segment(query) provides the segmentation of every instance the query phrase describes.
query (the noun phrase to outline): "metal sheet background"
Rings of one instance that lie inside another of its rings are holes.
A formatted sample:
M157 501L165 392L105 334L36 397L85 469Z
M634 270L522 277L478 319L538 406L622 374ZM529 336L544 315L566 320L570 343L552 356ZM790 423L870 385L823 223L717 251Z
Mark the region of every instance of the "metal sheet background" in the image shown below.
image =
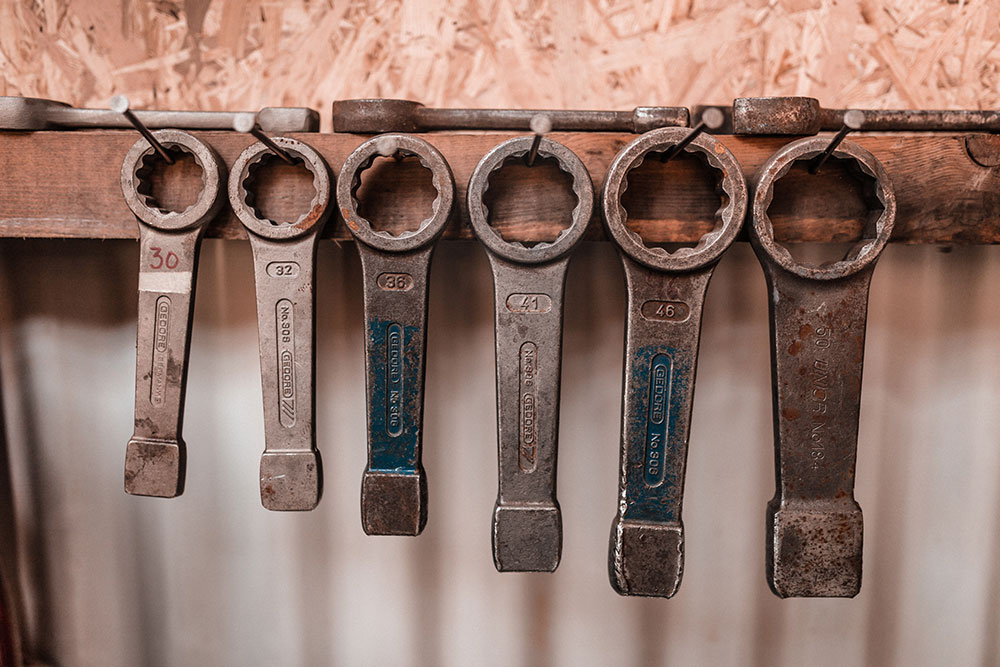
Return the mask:
M366 538L360 526L359 492L366 457L360 271L355 248L321 242L318 267L317 434L326 473L325 496L315 512L297 515L268 513L258 504L257 469L263 438L250 252L246 243L206 241L202 251L184 434L189 446L187 491L176 501L129 497L121 489L124 447L132 426L136 252L133 242L0 241L0 371L14 470L32 633L44 656L62 665L579 664L923 665L996 663L1000 658L1000 316L1000 248L888 248L876 271L871 296L856 492L865 514L864 577L860 597L852 600L777 600L764 580L764 509L774 488L765 285L759 266L745 243L724 257L709 289L692 426L685 508L687 559L682 588L670 601L619 598L606 581L607 530L615 511L624 305L622 273L610 244L585 244L570 267L566 298L559 483L565 528L564 559L555 575L497 574L491 561L489 527L496 490L495 407L490 273L483 250L468 242L441 243L431 274L424 453L430 486L430 520L420 538Z

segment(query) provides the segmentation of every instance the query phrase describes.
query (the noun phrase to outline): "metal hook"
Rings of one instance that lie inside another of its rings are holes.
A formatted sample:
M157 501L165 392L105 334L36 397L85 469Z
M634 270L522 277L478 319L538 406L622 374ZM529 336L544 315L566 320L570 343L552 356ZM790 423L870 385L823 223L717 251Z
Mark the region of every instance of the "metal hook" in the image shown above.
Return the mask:
M831 140L826 149L812 160L808 170L810 174L816 174L833 152L841 143L850 131L862 129L865 119L865 113L859 110L848 110L844 115L843 126Z
M154 136L151 132L135 115L129 108L129 101L127 97L123 95L114 95L109 102L109 107L113 112L122 114L151 145L154 149L167 163L172 165L175 161L164 147Z

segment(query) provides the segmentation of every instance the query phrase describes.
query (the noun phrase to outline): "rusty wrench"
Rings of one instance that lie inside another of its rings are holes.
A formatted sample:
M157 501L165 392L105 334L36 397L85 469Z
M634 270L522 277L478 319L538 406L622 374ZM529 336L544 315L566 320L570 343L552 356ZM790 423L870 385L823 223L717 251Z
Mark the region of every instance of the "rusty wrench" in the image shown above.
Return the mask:
M474 233L485 247L492 269L495 291L496 357L498 426L499 488L492 523L493 558L498 571L555 571L561 557L562 535L561 513L556 497L556 474L562 334L563 294L570 254L585 232L594 205L594 188L585 164L569 148L548 139L537 139L537 156L555 159L560 169L572 177L572 188L577 200L570 226L561 232L553 242L528 247L520 243L505 241L489 224L483 197L489 186L489 177L509 161L524 159L532 149L533 137L518 137L499 144L482 158L471 176L466 200Z
M260 465L260 493L263 506L269 510L288 511L313 509L319 501L322 489L321 459L315 443L314 418L315 322L314 277L317 241L329 214L331 179L328 166L320 154L305 143L286 137L271 137L272 141L312 173L315 193L307 212L294 221L286 223L265 219L255 206L253 191L254 171L266 160L278 159L264 143L256 142L244 150L233 165L229 189L230 205L248 232L254 263L265 430L265 448Z
M185 477L186 447L181 435L198 253L202 236L207 224L220 210L224 202L225 165L213 149L190 134L179 130L159 130L152 135L169 150L178 150L191 154L201 169L203 186L195 204L181 212L164 211L152 197L147 178L154 162L160 159L147 139L138 140L127 153L121 169L121 187L127 204L138 219L140 252L135 409L135 431L127 446L125 465L125 491L130 494L173 498L183 492Z
M362 483L362 524L366 534L417 535L422 531L427 519L427 482L421 459L423 427L423 399L429 271L435 243L450 219L454 209L455 185L450 166L438 150L422 139L402 134L384 134L366 141L350 154L340 172L337 187L337 203L356 242L362 264L364 293L368 460ZM437 195L430 214L417 231L394 235L376 230L358 211L357 192L361 184L361 173L379 157L417 157L430 172Z
M852 597L860 591L863 523L861 508L853 498L868 295L873 269L892 232L896 208L893 186L882 164L868 151L846 140L832 154L832 158L843 160L871 187L865 192L870 204L865 238L856 244L842 261L816 267L796 262L787 250L776 243L767 210L773 198L774 184L798 161L808 162L825 151L830 141L824 138L807 138L790 143L778 150L758 171L753 198L751 241L762 266L768 284L773 390L773 409L777 487L767 511L767 580L779 597Z
M681 248L670 254L664 248L646 246L639 235L626 228L627 213L621 203L629 172L639 166L650 153L665 153L685 139L689 130L667 128L647 133L626 146L611 163L602 191L602 209L607 231L619 248L628 291L618 512L612 525L609 552L609 573L612 586L621 595L670 597L677 591L683 571L684 539L681 509L703 304L708 284L718 260L739 234L749 200L744 175L734 155L712 136L701 134L685 148L718 173L724 204L715 215L720 223L693 248Z

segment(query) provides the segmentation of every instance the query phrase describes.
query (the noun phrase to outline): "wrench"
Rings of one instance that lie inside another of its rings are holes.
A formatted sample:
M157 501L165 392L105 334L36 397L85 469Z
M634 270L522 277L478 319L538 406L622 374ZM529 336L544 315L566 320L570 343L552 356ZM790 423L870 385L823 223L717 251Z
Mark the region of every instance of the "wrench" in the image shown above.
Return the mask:
M493 558L498 571L554 571L560 562L562 541L561 513L556 496L556 473L562 333L563 294L570 253L585 232L594 205L594 191L590 175L582 161L569 148L546 138L518 137L499 144L481 159L471 177L466 198L473 231L486 249L492 269L495 293L499 487L492 523ZM531 150L536 141L538 156L555 159L560 169L571 176L577 204L573 210L571 225L552 242L529 247L504 240L488 223L488 212L483 200L491 175L508 161L523 159Z
M363 529L368 535L417 535L422 531L427 519L427 478L421 462L424 372L429 267L435 243L452 216L456 189L449 165L439 151L421 138L400 134L386 134L367 140L351 153L344 164L337 183L337 201L347 225L356 240L363 271L366 340L365 351L368 437L368 462L363 476L361 502ZM396 235L374 230L370 222L359 214L356 195L361 183L361 173L379 157L415 156L431 173L437 193L432 212L417 231Z
M334 101L333 106L333 131L368 134L384 132L405 132L416 133L443 130L527 130L534 115L543 114L551 120L553 129L559 131L610 131L639 133L662 126L688 126L689 110L683 107L638 107L630 111L532 110L510 109L445 109L429 108L418 102L394 99L354 99Z
M120 129L131 128L129 121L120 113L107 109L77 108L64 103L45 99L8 96L0 96L0 130L13 130L24 131L47 130L96 129L101 128ZM162 128L172 128L206 130L231 130L237 112L137 110L133 114L146 126L153 129ZM273 132L317 132L319 128L319 114L313 109L294 107L265 107L259 113L259 122L263 130Z
M279 159L264 143L258 141L245 149L233 164L228 193L231 207L248 232L254 264L265 431L265 448L260 465L260 491L263 507L277 511L309 511L318 504L322 489L321 459L315 443L314 424L314 353L315 329L314 276L317 240L329 214L331 179L328 166L320 154L307 144L287 137L272 137L272 141L312 173L315 194L308 211L293 222L266 220L255 206L253 188L254 172L267 160Z
M870 193L866 236L840 261L818 267L797 263L786 249L776 243L767 210L772 200L775 182L788 172L795 161L810 161L826 149L829 139L809 138L789 143L774 154L759 170L753 196L751 240L768 284L772 365L776 468L776 492L767 509L767 576L770 587L778 597L854 597L861 586L863 522L861 508L853 499L868 292L874 266L892 232L896 208L894 190L885 169L873 155L853 142L843 141L831 157L847 161L857 174L875 184Z
M812 135L822 131L838 131L844 124L844 117L848 109L822 109L817 99L806 97L754 97L756 98L735 98L732 110L734 133L740 135ZM987 110L864 110L865 121L860 129L864 131L940 131L962 132L966 131L995 132L1000 131L1000 112Z
M602 210L607 232L618 246L625 274L628 297L625 343L624 381L618 511L610 532L609 573L612 586L620 595L671 597L679 587L683 570L684 536L681 514L685 470L703 304L708 284L719 258L738 236L748 204L747 185L738 161L726 147L712 136L701 134L685 148L718 172L724 204L715 217L722 222L693 248L682 248L673 253L645 245L639 235L626 228L627 213L621 203L629 172L639 166L649 153L663 153L685 140L689 130L666 128L645 134L626 146L611 163L602 191Z
M127 445L125 464L125 492L135 495L174 497L184 492L186 447L181 435L198 252L203 232L224 204L225 166L216 152L209 146L186 132L169 129L153 132L155 138L169 150L183 151L192 155L202 171L202 189L195 204L180 213L163 210L151 196L147 178L155 161L160 159L147 139L138 140L127 153L121 168L121 187L126 203L138 219L140 252L134 433Z

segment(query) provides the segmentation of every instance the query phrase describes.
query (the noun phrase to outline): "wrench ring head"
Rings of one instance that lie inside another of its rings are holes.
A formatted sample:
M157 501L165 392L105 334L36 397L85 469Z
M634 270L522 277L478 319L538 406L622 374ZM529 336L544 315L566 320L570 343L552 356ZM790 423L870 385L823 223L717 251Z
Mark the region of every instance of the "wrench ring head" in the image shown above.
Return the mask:
M788 250L774 240L773 226L767 212L772 201L775 183L787 173L795 162L812 160L827 148L830 139L821 137L810 137L791 142L774 153L761 168L754 188L750 237L755 248L784 270L807 279L832 280L848 277L861 271L875 262L889 241L895 221L896 201L892 182L881 162L871 153L854 142L844 140L833 152L830 157L851 161L865 177L875 180L874 194L883 207L874 223L875 237L861 240L849 251L845 259L823 266L811 266L797 262ZM867 228L872 228L872 218L879 210L869 208Z
M131 146L123 161L120 180L122 190L126 203L138 219L152 227L166 231L177 231L196 227L210 220L220 211L224 200L225 167L217 152L211 147L187 132L171 129L153 131L153 136L167 149L178 149L193 156L201 170L202 178L202 187L197 200L193 205L182 211L168 211L157 206L148 189L149 183L146 179L154 161L160 158L151 145L144 137Z
M691 131L687 128L663 128L643 134L621 150L610 165L602 190L602 211L607 231L619 248L634 260L654 270L677 272L694 270L715 262L737 237L745 216L748 200L748 191L745 178L739 163L726 146L710 135L700 134L684 150L699 154L710 167L722 175L721 186L729 201L716 215L721 218L722 225L704 236L694 248L684 247L672 253L662 248L646 246L639 234L626 227L627 213L621 203L621 197L627 188L627 176L634 169L640 166L650 152L663 152L680 143Z
M388 252L407 252L429 245L442 233L452 215L455 199L455 184L451 168L442 154L432 145L423 139L410 135L398 133L391 133L377 136L365 141L350 154L342 167L336 189L337 203L348 228L355 239L377 250ZM369 221L359 214L356 194L361 184L361 173L371 167L377 157L391 157L395 155L413 156L419 159L422 166L431 172L432 183L437 193L430 217L424 220L416 231L409 231L396 235L374 229Z
M494 147L480 160L470 179L467 194L467 204L472 228L477 237L490 252L506 260L526 264L539 264L557 259L567 254L582 238L593 211L594 201L594 187L588 170L580 158L563 144L544 138L539 143L537 156L555 159L560 169L572 177L572 189L578 202L572 212L570 226L560 232L554 241L539 243L530 247L518 242L504 240L488 221L488 211L482 199L489 186L489 178L494 172L499 171L508 160L524 158L530 151L535 137L525 136L510 139Z
M307 211L292 223L284 223L263 218L247 198L252 194L247 186L248 181L252 180L254 170L270 159L280 159L266 146L260 142L253 143L242 152L233 165L228 190L230 205L242 224L248 231L266 239L278 241L293 239L307 234L317 226L325 222L330 213L329 205L331 184L329 167L321 155L309 145L295 139L279 136L270 138L294 159L300 160L313 176L314 196Z

